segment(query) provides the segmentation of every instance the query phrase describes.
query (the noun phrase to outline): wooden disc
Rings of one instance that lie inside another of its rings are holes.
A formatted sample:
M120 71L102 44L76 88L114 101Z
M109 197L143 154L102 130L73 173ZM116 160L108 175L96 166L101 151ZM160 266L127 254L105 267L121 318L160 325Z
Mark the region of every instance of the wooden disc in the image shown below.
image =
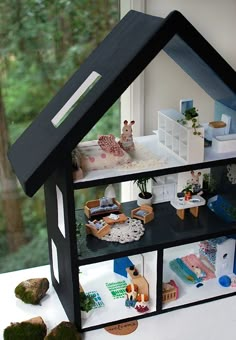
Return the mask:
M132 333L136 330L138 326L138 322L137 320L133 320L133 321L126 322L113 325L103 328L109 333L115 335L127 335Z

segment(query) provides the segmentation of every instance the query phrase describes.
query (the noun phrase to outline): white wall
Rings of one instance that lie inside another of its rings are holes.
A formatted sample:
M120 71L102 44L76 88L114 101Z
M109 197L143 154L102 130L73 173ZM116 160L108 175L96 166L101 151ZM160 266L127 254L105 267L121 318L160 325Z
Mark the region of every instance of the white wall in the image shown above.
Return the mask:
M151 63L146 69L144 73L144 90L145 88L144 103L145 114L144 131L145 134L151 134L154 128L157 128L157 117L156 113L158 109L169 108L179 109L179 99L184 98L193 98L195 106L199 109L200 117L200 121L205 122L213 119L214 102L178 65L162 51ZM235 41L236 29L236 0L197 0L145 0L145 10L147 14L165 17L173 10L179 10L235 70L236 68L236 45Z

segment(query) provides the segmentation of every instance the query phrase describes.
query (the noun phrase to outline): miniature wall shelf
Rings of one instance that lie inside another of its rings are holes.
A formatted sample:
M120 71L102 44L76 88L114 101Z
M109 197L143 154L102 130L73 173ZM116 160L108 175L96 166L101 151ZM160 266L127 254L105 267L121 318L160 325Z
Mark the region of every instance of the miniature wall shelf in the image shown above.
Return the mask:
M193 135L193 129L180 124L178 121L182 119L183 115L174 110L166 110L158 111L158 130L159 142L167 148L171 152L187 164L192 163L196 163L204 161L204 130L202 127L198 128L198 132L200 132L202 136L197 136Z

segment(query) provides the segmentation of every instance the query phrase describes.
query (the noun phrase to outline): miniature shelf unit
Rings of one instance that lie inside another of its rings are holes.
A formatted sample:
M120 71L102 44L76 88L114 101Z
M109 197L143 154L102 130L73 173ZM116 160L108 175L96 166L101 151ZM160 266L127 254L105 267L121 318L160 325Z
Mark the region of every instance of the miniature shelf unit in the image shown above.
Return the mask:
M158 128L159 142L164 146L171 152L187 164L192 163L202 162L204 159L204 128L202 127L197 128L197 131L202 135L194 135L192 127L188 127L184 125L182 125L179 121L185 117L178 112L172 109L164 110L158 111Z

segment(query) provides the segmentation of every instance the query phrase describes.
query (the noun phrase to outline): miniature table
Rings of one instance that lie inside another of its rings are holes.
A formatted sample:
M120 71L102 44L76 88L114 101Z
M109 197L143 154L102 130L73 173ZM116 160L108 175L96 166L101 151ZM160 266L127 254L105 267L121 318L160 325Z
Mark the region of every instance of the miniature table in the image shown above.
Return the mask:
M231 339L235 331L236 299L236 295L229 298L216 300L212 302L201 304L188 308L184 308L168 313L138 320L138 327L135 332L129 335L122 336L118 337L125 340L132 340L145 338L151 340L174 340L178 339L185 340L196 340L203 339L214 340ZM39 315L45 320L49 331L62 321L68 320L55 291L51 284L50 275L50 267L48 266L37 267L8 273L0 274L0 296L2 311L0 321L0 340L3 340L3 330L12 322L22 321L33 317ZM32 277L47 277L50 283L50 287L46 296L39 305L34 306L25 304L14 296L14 289L19 282ZM85 340L116 340L117 336L111 335L102 328L84 333L82 339ZM196 327L196 319L200 327L200 331L203 336L199 336L199 331L193 331ZM184 325L184 327L179 326Z
M110 216L103 217L103 219L107 224L111 225L117 223L123 223L129 218L124 214L123 213L116 216L118 216L118 219L114 219L109 217Z
M186 201L186 200L181 201L178 199L177 199L170 201L170 203L175 209L176 207L176 212L178 216L180 219L184 220L185 214L185 209L190 209L190 212L194 217L198 217L199 207L205 205L206 202L205 199L198 195L193 195L195 196L192 196L191 200Z

